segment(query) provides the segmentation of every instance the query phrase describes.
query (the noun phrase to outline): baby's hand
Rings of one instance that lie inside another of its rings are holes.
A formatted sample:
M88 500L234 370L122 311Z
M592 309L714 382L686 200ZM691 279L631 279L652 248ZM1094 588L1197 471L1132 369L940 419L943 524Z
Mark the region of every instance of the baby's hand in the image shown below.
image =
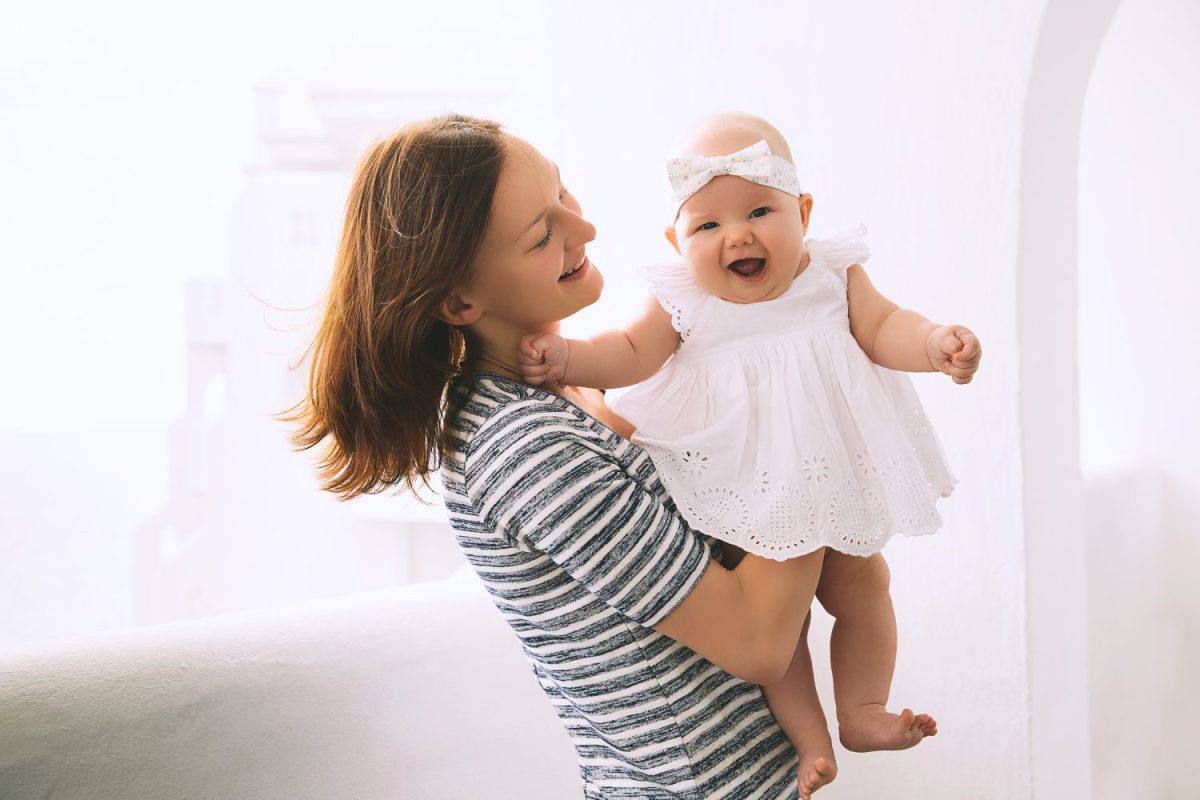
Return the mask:
M981 346L975 335L967 328L957 325L945 325L937 328L931 332L927 340L927 354L934 370L950 375L956 384L965 384L970 382L978 367L981 356Z
M518 347L518 360L523 378L533 385L539 385L545 382L561 383L565 375L569 354L569 346L566 340L560 336L550 333L524 335Z

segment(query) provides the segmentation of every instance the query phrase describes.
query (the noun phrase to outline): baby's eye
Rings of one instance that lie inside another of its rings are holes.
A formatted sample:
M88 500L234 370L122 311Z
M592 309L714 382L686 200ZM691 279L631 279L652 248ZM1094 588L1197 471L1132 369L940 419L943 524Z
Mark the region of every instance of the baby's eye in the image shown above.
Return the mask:
M760 207L752 211L750 215L751 218L761 217L765 215L770 212L770 207Z
M709 221L704 223L697 227L696 231L707 230L711 230L717 227L717 223L713 221Z

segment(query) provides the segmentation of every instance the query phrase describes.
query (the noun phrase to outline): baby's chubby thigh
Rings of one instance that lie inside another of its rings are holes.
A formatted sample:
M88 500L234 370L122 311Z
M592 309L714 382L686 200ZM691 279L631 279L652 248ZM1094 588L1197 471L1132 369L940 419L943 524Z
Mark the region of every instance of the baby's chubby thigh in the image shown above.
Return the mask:
M836 618L851 616L858 610L872 607L884 600L890 601L890 571L882 553L875 553L866 557L847 555L828 547L823 564L816 595L823 608L832 616Z

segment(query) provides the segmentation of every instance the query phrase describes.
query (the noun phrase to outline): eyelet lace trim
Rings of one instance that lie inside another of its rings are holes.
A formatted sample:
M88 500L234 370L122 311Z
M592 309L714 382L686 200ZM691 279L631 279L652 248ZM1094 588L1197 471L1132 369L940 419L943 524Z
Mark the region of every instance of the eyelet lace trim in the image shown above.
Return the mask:
M826 239L809 239L807 242L812 258L826 267L837 279L842 288L846 288L846 272L851 265L866 262L870 255L870 248L862 241L867 232L866 226L860 223L856 226Z
M938 477L932 455L916 444L879 462L865 446L851 455L847 466L840 466L824 449L803 455L798 474L791 481L777 476L769 470L756 470L752 483L747 487L709 486L697 489L686 489L704 476L720 474L718 455L693 449L680 452L645 444L666 487L682 486L679 509L693 528L762 555L785 560L826 545L848 554L865 555L878 551L893 534L916 535L932 533L943 525L935 504L939 495L948 496L957 480L947 472Z
M686 341L691 336L697 315L707 295L706 291L696 283L685 265L681 263L644 266L638 270L650 292L670 315L673 328L680 334L681 339Z

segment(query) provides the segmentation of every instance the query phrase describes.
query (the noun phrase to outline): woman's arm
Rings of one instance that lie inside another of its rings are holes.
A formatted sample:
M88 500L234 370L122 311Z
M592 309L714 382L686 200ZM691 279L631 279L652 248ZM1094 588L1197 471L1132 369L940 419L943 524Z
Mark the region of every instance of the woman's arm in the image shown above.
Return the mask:
M722 542L723 561L711 561L699 582L681 603L654 627L660 632L683 643L735 676L762 685L777 683L787 672L820 576L823 550L789 562L777 562L748 555L738 547ZM608 409L600 394L584 390L579 404L628 440L633 427ZM766 581L758 579L765 571Z
M654 628L660 632L686 645L727 671L750 682L765 685L778 683L786 674L799 640L819 580L824 551L820 549L807 555L780 562L747 553L734 569L727 569L714 561L688 596Z
M539 401L520 408L522 435L492 435L478 441L468 455L464 470L466 495L489 523L530 550L545 554L593 594L635 622L653 628L685 644L735 676L758 683L777 682L787 670L817 585L823 551L781 563L749 555L731 571L710 558L711 550L680 514L663 503L661 496L630 475L595 439L596 432L565 430L561 412ZM585 409L599 402L597 395L581 392ZM487 480L498 465L503 465L504 480ZM492 425L488 431L511 431L514 426Z
M607 331L588 339L566 339L550 333L532 334L522 338L518 356L523 378L536 385L549 379L567 385L604 389L628 386L646 379L656 372L677 348L680 338L672 326L670 316L653 297L649 297L640 315L627 328Z
M847 271L847 292L851 332L863 350L874 363L895 370L913 372L939 371L949 375L958 383L968 383L978 367L981 351L978 340L973 333L963 326L934 324L917 312L900 307L880 294L871 283L862 265L854 264Z

